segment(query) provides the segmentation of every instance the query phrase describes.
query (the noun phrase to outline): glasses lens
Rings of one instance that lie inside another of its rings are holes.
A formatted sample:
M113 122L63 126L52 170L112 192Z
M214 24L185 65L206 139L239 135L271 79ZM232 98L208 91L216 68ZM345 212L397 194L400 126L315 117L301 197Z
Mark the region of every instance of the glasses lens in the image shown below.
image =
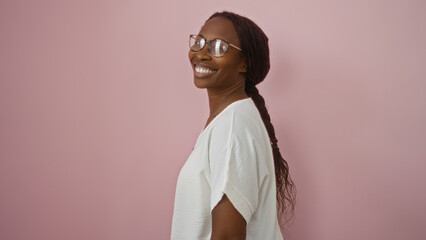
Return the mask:
M228 44L222 40L221 39L217 39L213 41L212 41L209 49L211 54L216 57L221 57L224 55L228 48Z
M205 39L199 36L197 36L191 35L189 41L189 45L191 50L195 51L199 51L200 50L204 47L205 43Z

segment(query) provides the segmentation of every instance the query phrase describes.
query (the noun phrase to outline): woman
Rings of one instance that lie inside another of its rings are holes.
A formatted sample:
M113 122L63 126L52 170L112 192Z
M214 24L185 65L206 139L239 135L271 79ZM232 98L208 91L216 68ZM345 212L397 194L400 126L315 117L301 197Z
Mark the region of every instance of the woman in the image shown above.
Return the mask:
M190 36L189 59L194 71L194 84L199 88L207 89L210 110L210 114L205 127L201 132L190 155L181 170L177 182L171 238L188 240L199 239L283 239L277 213L277 202L281 212L294 211L295 187L289 175L289 168L280 153L272 124L263 98L259 93L255 85L263 81L270 69L268 39L261 29L249 19L231 12L216 12L207 20L198 33Z

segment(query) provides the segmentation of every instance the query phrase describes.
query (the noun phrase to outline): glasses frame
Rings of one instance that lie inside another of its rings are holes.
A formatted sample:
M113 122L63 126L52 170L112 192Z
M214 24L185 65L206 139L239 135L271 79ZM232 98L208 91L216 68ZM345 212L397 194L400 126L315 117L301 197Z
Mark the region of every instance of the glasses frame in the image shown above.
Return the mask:
M198 52L202 50L207 44L208 48L208 52L214 57L219 58L225 56L225 55L228 51L230 45L231 46L240 51L242 51L242 49L224 40L219 38L215 38L210 40L206 40L201 34L190 34L189 37L189 44L190 50L194 52ZM224 56L216 56L212 54L212 48L210 43L216 40L220 40L228 45L227 49L226 50L223 55ZM194 50L192 49L190 44L191 38L195 38L199 36L203 39L204 39L205 44L198 50Z

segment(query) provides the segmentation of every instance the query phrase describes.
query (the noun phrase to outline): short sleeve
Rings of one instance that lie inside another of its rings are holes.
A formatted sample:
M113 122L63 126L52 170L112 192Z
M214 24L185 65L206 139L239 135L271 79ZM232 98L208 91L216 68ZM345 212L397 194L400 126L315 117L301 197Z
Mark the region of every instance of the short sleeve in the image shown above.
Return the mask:
M230 121L226 123L219 124L213 129L210 141L209 161L210 167L211 207L211 212L225 193L233 205L248 223L252 216L258 205L259 193L261 178L259 171L259 159L256 141L255 131L249 124L239 123L238 125Z

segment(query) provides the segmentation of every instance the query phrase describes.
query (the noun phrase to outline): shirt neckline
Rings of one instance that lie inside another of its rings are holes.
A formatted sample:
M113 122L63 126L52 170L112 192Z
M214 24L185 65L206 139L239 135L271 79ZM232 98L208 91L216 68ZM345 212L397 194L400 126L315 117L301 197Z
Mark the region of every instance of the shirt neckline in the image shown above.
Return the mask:
M247 97L249 98L240 99L235 101L231 103L227 106L218 114L214 117L206 127L202 129L199 135L200 136L210 127L215 120L227 110L231 108L230 107L236 104L236 103L243 102L249 100L251 100L251 97Z

